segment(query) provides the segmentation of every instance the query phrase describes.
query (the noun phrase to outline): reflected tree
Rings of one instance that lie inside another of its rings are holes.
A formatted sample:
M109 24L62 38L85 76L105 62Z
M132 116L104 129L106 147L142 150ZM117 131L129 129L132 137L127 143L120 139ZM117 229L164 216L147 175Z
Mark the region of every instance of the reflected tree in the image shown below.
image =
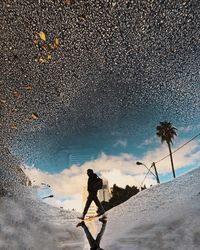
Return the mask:
M168 146L169 150L171 163L173 175L174 179L176 177L175 174L174 164L173 161L171 148L172 140L173 140L176 135L177 137L176 130L178 130L174 127L172 125L170 122L164 121L165 122L160 122L160 125L156 127L157 131L157 133L156 133L159 138L161 138L161 143L166 142Z

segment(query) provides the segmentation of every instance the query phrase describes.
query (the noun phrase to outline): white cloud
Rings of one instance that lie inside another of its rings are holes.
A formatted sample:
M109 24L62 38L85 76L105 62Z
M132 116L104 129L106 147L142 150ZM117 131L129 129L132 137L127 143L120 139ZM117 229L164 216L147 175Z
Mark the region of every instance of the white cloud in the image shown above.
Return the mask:
M70 210L75 209L77 211L81 212L83 209L82 198L81 193L79 194L77 194L70 196L70 200L67 196L65 200L60 200L60 198L58 197L54 197L50 199L45 199L44 201L49 204L56 207L60 208L63 207L64 209L68 209Z
M145 146L148 146L158 141L158 137L157 136L153 136L153 137L147 139L138 146L138 148L141 148Z
M87 179L87 178L84 171L83 172L83 168L77 166L73 166L69 169L66 169L59 173L53 174L47 173L49 172L44 172L39 169L26 167L25 171L29 178L33 181L34 185L39 185L42 183L46 183L50 185L54 191L55 196L62 196L76 194L80 192L82 187L85 183Z
M194 164L198 164L198 162L200 158L200 147L199 142L194 140L185 146L175 153L173 154L174 166L175 164L175 169L178 169L188 165ZM166 143L162 143L160 148L158 148L152 151L150 151L144 156L143 161L147 163L150 167L151 162L157 161L163 158L164 156L169 155L169 151ZM165 173L170 171L171 169L170 157L167 157L167 158L160 162L156 164L159 172L161 173ZM176 144L176 148L172 146L172 151L184 144L187 140L182 140ZM196 153L193 151L198 150Z
M186 127L181 127L178 129L178 133L179 132L183 133L181 132L185 133L193 131L198 131L200 128L200 124L196 124L198 125L193 126L195 125L190 125Z
M189 132L193 130L195 128L191 125L190 125L186 127L181 127L177 130L180 132Z
M117 141L114 145L114 147L116 147L121 146L125 148L126 146L127 148L127 140L125 139L123 140L121 139Z

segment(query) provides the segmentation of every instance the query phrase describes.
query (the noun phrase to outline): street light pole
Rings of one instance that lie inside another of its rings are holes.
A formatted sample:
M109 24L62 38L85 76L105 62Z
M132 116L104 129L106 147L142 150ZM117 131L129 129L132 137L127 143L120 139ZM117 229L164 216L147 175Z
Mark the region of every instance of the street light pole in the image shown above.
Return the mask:
M156 167L155 162L153 162L152 165L154 168L155 173L156 177L157 183L161 183L160 182L158 174Z

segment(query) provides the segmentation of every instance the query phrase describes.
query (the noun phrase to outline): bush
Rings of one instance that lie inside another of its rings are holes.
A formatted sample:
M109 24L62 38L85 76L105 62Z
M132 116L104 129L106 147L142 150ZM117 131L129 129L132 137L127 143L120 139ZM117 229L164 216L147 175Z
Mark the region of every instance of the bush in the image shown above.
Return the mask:
M126 201L131 197L139 192L139 189L135 186L130 187L128 184L125 188L126 189L117 186L115 183L113 186L112 196L109 202L103 201L102 204L105 210L106 211Z

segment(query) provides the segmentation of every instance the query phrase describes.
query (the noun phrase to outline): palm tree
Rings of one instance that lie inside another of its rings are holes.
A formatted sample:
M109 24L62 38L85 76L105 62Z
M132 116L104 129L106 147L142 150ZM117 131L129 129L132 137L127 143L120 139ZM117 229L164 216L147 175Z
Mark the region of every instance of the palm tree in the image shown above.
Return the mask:
M172 125L170 122L164 121L165 122L160 122L160 125L156 127L157 131L157 136L161 138L161 141L163 144L164 140L167 144L169 149L170 156L172 169L174 179L175 177L175 173L173 161L171 148L172 140L173 140L176 135L177 137L176 130L178 130L174 127Z

